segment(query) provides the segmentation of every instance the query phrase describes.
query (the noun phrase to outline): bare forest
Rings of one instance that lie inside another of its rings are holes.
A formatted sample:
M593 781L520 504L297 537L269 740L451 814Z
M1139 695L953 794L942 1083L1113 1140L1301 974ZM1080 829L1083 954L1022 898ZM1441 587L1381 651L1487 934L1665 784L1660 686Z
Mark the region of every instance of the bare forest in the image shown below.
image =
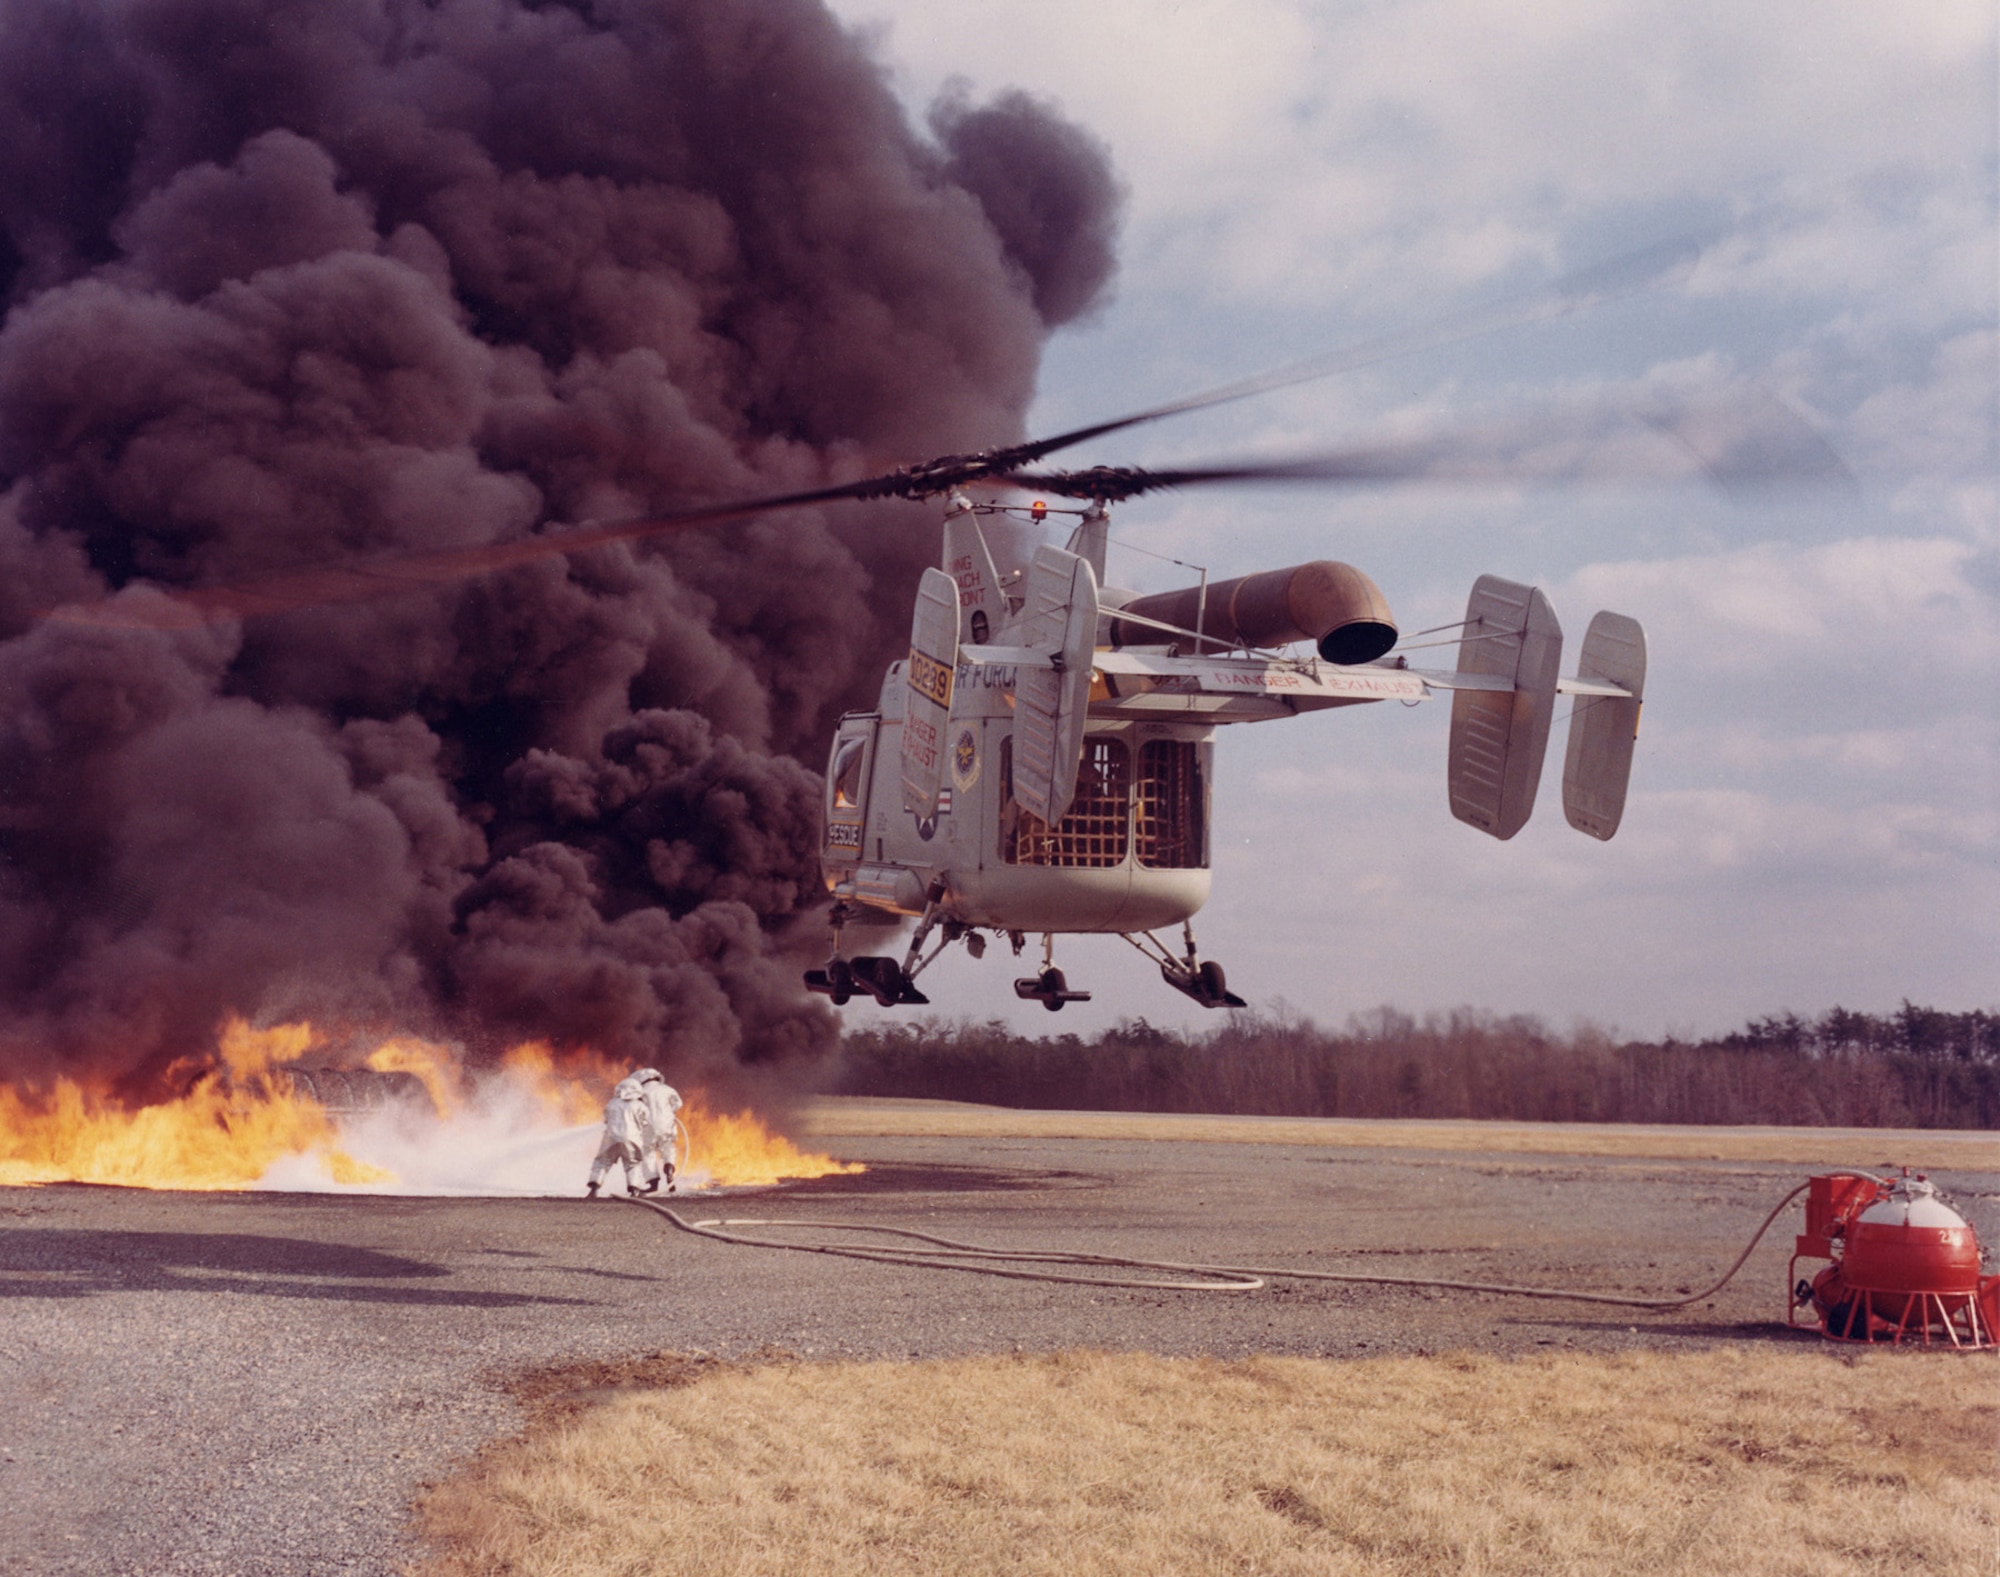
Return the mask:
M1715 1039L1630 1041L1586 1025L1562 1034L1532 1016L1503 1016L1466 1009L1420 1019L1386 1008L1356 1016L1338 1031L1283 1014L1236 1012L1207 1033L1187 1033L1130 1019L1097 1036L1027 1036L1005 1022L923 1021L847 1033L831 1093L945 1099L1024 1108L1377 1118L2000 1129L2000 1011L1938 1011L1906 1002L1883 1016L1834 1008L1810 1020L1786 1011Z

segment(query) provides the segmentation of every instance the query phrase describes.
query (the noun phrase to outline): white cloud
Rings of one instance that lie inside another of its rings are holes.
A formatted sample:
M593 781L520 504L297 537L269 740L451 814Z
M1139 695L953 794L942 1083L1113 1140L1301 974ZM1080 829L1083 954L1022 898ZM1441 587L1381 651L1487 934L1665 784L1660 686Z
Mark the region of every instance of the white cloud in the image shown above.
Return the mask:
M1718 553L1646 562L1592 564L1574 573L1565 590L1570 600L1635 612L1657 640L1673 646L1682 660L1708 668L1743 672L1778 659L1867 656L1913 666L1927 662L1989 670L2000 660L2000 617L1988 554L1959 538L1863 537L1807 546L1766 542Z
M1671 755L1682 769L1707 769L1740 781L1809 777L1822 792L1883 792L1891 779L1903 784L1915 777L1936 785L1993 783L1991 794L1972 797L2000 799L2000 781L1995 781L1995 766L2000 763L2000 717L1953 713L1909 726L1787 733L1769 716L1647 731L1648 756Z
M1991 327L1954 336L1937 345L1920 376L1883 386L1865 397L1843 427L1856 466L1905 475L1935 473L1962 479L1983 470L1990 477L2000 466L2000 334Z
M1634 206L1813 188L1903 159L1941 170L1991 147L1992 12L1979 0L1933 0L1919 8L1782 0L1757 6L1691 8L1659 0L1519 7L1486 0L1405 0L1393 5L1330 6L1262 0L1072 6L1041 0L940 9L900 0L842 0L845 15L886 20L883 48L918 103L953 73L988 91L1015 84L1052 96L1111 143L1134 188L1133 265L1219 290L1297 302L1366 287L1379 300L1434 298L1452 283L1493 278L1520 264L1547 265L1565 229L1590 205Z
M1798 890L1844 876L1864 888L1901 878L1928 876L1964 862L2000 856L2000 817L1992 805L1948 807L1893 799L1847 810L1797 795L1779 797L1735 788L1639 796L1629 836L1637 859L1651 868L1651 886L1708 885L1717 875L1754 874Z

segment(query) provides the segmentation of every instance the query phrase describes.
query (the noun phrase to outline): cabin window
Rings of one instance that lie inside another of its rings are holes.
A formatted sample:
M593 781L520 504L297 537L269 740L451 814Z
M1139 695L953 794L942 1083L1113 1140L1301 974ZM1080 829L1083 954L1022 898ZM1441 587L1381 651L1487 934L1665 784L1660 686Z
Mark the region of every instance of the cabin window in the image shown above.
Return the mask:
M1134 832L1136 856L1140 865L1162 869L1206 868L1205 840L1206 800L1201 768L1201 746L1194 741L1158 739L1144 743L1139 756Z
M861 808L863 758L865 754L866 739L861 737L851 737L840 742L836 750L831 776L833 787L833 806L835 810L857 810Z
M1130 826L1129 753L1123 740L1101 737L1087 738L1079 770L1076 793L1067 815L1053 828L1014 801L1011 774L1011 735L1002 741L1001 770L1004 799L1001 817L1001 853L1006 863L1066 868L1112 868L1125 862Z

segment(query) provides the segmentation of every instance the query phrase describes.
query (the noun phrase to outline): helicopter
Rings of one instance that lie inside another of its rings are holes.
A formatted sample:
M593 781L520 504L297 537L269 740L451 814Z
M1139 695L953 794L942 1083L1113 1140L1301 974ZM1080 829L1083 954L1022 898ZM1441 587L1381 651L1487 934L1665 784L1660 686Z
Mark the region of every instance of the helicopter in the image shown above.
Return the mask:
M1214 734L1220 727L1390 700L1414 702L1453 693L1447 784L1452 815L1497 839L1512 838L1532 815L1558 694L1574 695L1562 791L1569 824L1608 841L1622 819L1644 691L1646 640L1637 619L1602 611L1589 624L1575 676L1559 677L1562 630L1540 589L1482 575L1469 596L1455 670L1420 670L1392 651L1399 633L1380 588L1354 566L1325 560L1144 597L1104 585L1110 495L1159 484L1133 474L1076 473L1035 479L1092 495L1063 548L1043 544L1012 580L999 576L980 518L1009 510L953 490L943 518L941 565L925 570L917 592L908 655L888 667L875 708L843 716L827 756L821 862L832 899L830 958L805 976L806 988L841 1005L864 991L885 1007L928 1003L914 980L954 942L983 957L986 930L1006 936L1018 958L1030 932L1042 934L1041 967L1013 984L1017 996L1056 1011L1091 994L1073 988L1053 957L1059 934L1117 934L1156 964L1165 983L1206 1008L1243 1007L1219 963L1199 957L1191 920L1209 897ZM897 925L917 920L904 957L846 952L847 930ZM1039 522L1052 512L1041 499L1022 512ZM1156 934L1180 926L1178 954Z
M826 760L821 861L831 903L829 958L804 976L807 989L841 1006L863 992L884 1007L928 1004L915 979L954 943L982 958L988 930L1005 937L1019 958L1031 932L1042 936L1040 968L1013 983L1016 995L1053 1011L1089 999L1053 960L1058 935L1116 934L1156 964L1165 983L1206 1008L1245 1007L1217 961L1200 957L1191 920L1209 897L1214 736L1218 728L1376 702L1452 696L1446 787L1453 816L1498 840L1512 839L1532 815L1559 695L1574 696L1563 774L1563 810L1571 827L1609 841L1623 818L1644 693L1647 641L1636 618L1601 610L1586 629L1575 675L1561 676L1561 625L1542 591L1489 574L1475 581L1461 622L1456 666L1449 671L1411 667L1384 594L1361 569L1329 559L1144 597L1105 584L1110 505L1152 490L1226 481L1403 481L1432 473L1439 454L1430 446L1154 471L1108 467L1034 474L1023 467L1087 439L1515 325L1560 316L1656 285L1690 267L1699 249L1678 239L1611 260L1504 303L1033 443L911 467L881 484L908 497L946 497L940 563L922 574L907 655L886 670L875 708L843 716ZM1025 570L1003 579L979 520L1012 512L1038 524L1057 512L1077 517L1065 547L1038 546ZM1079 510L975 502L966 488L979 480L1084 502ZM848 951L846 932L917 922L902 957ZM1790 432L1793 454L1746 457L1757 474L1820 469L1825 456ZM1156 934L1178 924L1178 952Z
M181 628L374 597L482 574L537 559L823 503L894 498L945 501L940 559L920 577L906 655L887 667L873 708L842 717L827 753L820 860L830 902L828 956L803 985L841 1005L864 993L885 1007L928 1003L915 980L952 944L983 957L986 932L1007 938L1018 958L1030 933L1042 936L1040 968L1013 983L1017 996L1056 1011L1091 994L1072 988L1053 955L1059 935L1116 934L1156 963L1166 984L1207 1008L1243 1006L1218 962L1200 957L1191 922L1209 896L1214 737L1220 727L1376 702L1452 696L1446 782L1452 815L1497 840L1514 837L1533 811L1559 695L1573 696L1561 791L1569 825L1601 841L1617 833L1627 796L1646 678L1646 635L1634 617L1601 611L1589 622L1574 675L1561 675L1562 628L1540 589L1485 574L1471 588L1451 670L1411 667L1385 597L1361 569L1326 560L1143 597L1106 584L1110 506L1153 490L1237 482L1376 483L1451 477L1571 479L1593 471L1543 418L1421 442L1172 469L1033 470L1048 455L1095 438L1398 357L1577 312L1684 276L1702 249L1681 239L1612 259L1521 296L1050 437L907 465L870 477L479 545L272 574L250 581L43 610L42 617L84 624ZM1842 464L1796 417L1771 401L1705 412L1688 403L1616 411L1678 439L1717 481L1844 477ZM1066 545L1038 545L1023 569L1002 577L981 519L1075 517ZM903 956L851 951L848 935L914 922ZM996 489L1031 495L1028 506L973 499ZM1601 475L1633 474L1615 454ZM1158 938L1179 925L1178 953Z

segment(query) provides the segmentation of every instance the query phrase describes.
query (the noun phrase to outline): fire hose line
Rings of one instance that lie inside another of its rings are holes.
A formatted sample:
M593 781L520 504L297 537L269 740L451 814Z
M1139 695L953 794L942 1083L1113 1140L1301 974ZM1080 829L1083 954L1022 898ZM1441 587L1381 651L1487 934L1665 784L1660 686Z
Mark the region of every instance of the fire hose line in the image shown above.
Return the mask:
M681 1231L715 1241L744 1246L813 1253L921 1268L948 1269L1012 1279L1162 1291L1255 1291L1265 1283L1249 1273L1066 1251L1034 1251L988 1248L900 1228L868 1224L798 1219L723 1218L692 1222L657 1200L627 1196L625 1200L656 1212ZM866 1233L909 1239L932 1245L927 1248L903 1248L885 1244L866 1246L785 1242L727 1231L732 1227ZM1002 1267L1006 1264L1068 1264L1180 1272L1205 1278L1200 1280L1170 1280L1082 1276Z
M690 1234L733 1245L814 1253L922 1268L953 1270L1014 1279L1149 1290L1243 1292L1259 1290L1271 1279L1423 1288L1610 1305L1660 1312L1682 1309L1710 1297L1733 1279L1781 1212L1811 1185L1799 1184L1776 1203L1723 1275L1703 1290L1673 1299L1644 1298L1577 1289L1277 1267L1171 1262L1072 1251L1003 1249L979 1245L903 1228L851 1222L797 1218L721 1218L691 1222L670 1207L646 1198L627 1198L665 1217L673 1226ZM863 1233L907 1239L928 1247L788 1242L734 1231L730 1228ZM1008 1265L1057 1264L1159 1272L1202 1279L1170 1280L1103 1277L1001 1267Z

